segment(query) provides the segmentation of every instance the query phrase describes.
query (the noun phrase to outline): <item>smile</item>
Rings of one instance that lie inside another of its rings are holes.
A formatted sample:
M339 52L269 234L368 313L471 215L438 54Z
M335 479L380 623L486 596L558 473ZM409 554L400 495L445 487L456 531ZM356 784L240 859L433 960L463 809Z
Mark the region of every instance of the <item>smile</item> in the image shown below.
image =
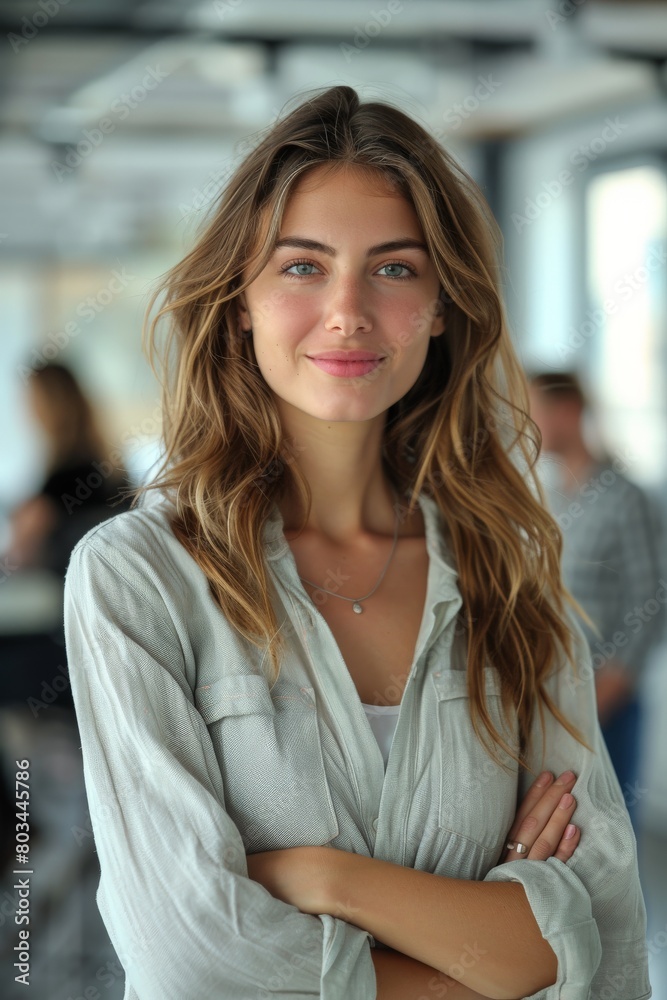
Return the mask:
M343 361L330 359L316 358L309 358L316 366L331 375L339 377L356 377L366 375L378 367L383 359L368 360L362 361Z

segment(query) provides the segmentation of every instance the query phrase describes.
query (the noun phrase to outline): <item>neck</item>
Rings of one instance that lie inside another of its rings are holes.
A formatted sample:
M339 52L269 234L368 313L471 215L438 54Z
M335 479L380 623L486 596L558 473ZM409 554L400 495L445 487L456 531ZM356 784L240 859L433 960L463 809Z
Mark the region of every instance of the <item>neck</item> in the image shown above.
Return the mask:
M374 535L393 536L396 522L394 490L382 466L381 451L385 414L366 422L330 422L307 419L305 414L298 413L295 419L283 423L295 463L308 482L312 495L311 509L303 533L342 545L362 544ZM286 537L291 533L297 534L302 512L295 492L289 490L279 503ZM412 533L407 517L399 511L399 535ZM416 511L409 520L415 524Z

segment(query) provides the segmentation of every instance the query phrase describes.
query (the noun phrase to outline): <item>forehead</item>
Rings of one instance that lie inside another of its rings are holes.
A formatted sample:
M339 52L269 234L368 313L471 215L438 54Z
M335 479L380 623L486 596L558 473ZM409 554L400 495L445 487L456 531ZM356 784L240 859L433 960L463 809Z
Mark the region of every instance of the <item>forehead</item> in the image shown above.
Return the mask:
M563 394L551 391L539 385L529 384L529 390L532 402L545 408L555 409L576 408L578 404L577 398L571 394Z
M309 168L299 179L293 189L292 193L309 193L325 188L347 187L365 191L372 195L388 196L398 194L397 182L386 173L378 168L365 164L357 164L332 161Z
M281 230L283 235L292 225L306 221L310 225L322 222L335 228L337 223L349 225L351 218L358 221L360 226L372 221L375 226L384 221L388 229L399 224L404 231L421 235L421 227L413 205L400 190L397 183L378 169L354 164L322 164L310 169L297 181L288 198L283 214Z

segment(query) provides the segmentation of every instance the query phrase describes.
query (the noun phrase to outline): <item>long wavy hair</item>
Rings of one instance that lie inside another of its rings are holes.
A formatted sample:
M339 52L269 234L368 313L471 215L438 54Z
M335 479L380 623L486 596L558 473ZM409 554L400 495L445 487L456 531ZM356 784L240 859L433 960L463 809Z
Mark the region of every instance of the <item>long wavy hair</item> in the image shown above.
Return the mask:
M431 135L406 113L382 102L362 102L350 86L336 86L312 94L263 131L222 191L191 252L169 271L150 301L144 333L149 361L163 384L164 458L155 480L138 490L161 488L175 503L172 530L206 575L216 602L237 632L269 655L271 684L279 676L283 640L272 604L262 542L264 522L288 487L303 499L303 527L310 512L311 494L280 421L272 395L258 367L251 336L241 330L237 298L262 270L271 255L289 195L306 172L319 165L356 166L379 172L413 205L445 293L446 327L444 335L431 338L424 367L414 386L387 414L381 451L384 471L401 496L409 498L406 515L415 511L421 491L432 496L443 513L463 601L459 620L467 632L467 679L474 730L497 762L496 745L522 764L536 704L543 722L543 703L578 741L588 746L549 696L543 684L561 649L577 671L564 600L589 620L560 579L561 531L545 506L544 493L534 469L540 446L540 430L528 415L527 381L510 340L500 292L500 232L478 187ZM499 670L505 718L510 704L516 709L520 739L520 757L495 728L486 703L483 667L489 662ZM157 334L164 318L168 333L159 348Z

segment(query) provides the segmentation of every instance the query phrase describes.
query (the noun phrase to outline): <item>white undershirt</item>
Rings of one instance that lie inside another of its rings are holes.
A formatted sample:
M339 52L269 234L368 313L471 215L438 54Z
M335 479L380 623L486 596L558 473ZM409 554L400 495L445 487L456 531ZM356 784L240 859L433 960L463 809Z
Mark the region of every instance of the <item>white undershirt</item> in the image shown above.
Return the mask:
M400 705L382 706L362 703L364 709L381 751L386 769L389 754L400 709Z

